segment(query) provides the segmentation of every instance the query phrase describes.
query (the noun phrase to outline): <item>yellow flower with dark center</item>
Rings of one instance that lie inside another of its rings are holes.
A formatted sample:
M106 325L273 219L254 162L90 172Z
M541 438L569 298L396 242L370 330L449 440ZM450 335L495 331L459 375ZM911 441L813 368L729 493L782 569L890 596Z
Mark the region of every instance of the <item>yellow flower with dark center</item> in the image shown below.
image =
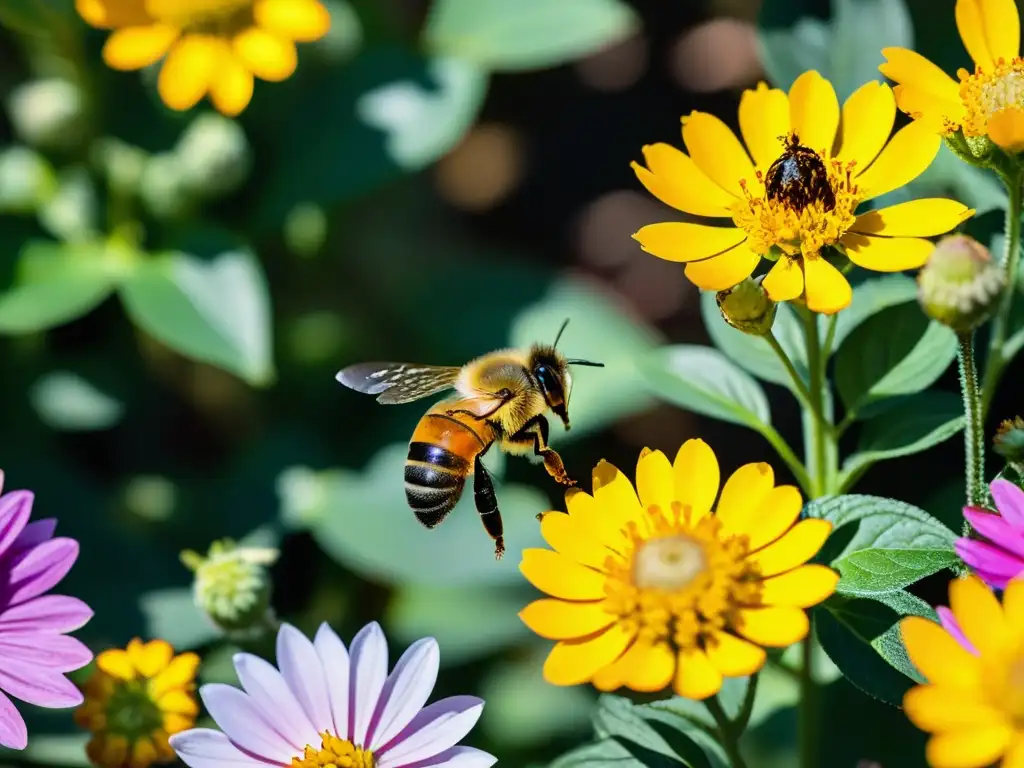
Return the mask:
M804 564L816 554L831 531L831 523L813 518L797 522L803 504L799 491L793 486L775 486L772 468L764 463L744 465L728 478L719 496L719 467L713 451L702 440L690 440L682 446L672 464L662 452L643 450L638 461L635 486L613 466L603 461L593 471L593 496L574 488L566 494L567 512L548 512L541 521L542 534L553 549L526 549L520 567L526 578L552 598L532 602L519 616L537 634L557 641L544 666L544 678L557 686L592 682L600 690L628 689L651 692L672 686L679 695L701 700L717 693L725 677L747 676L760 670L766 659L765 647L785 647L804 638L809 630L805 608L821 602L833 593L839 576L826 566Z
M208 93L216 109L230 116L238 115L251 101L255 76L268 81L281 81L291 76L297 66L296 42L314 41L327 34L331 17L319 0L76 0L76 8L84 20L95 27L115 30L107 40L103 50L104 61L114 69L134 71L164 59L158 80L158 90L163 101L174 110L188 110Z
M75 711L76 724L94 733L87 746L88 757L96 765L106 768L145 768L155 763L170 763L176 757L168 742L168 736L193 727L198 711L193 682L200 658L194 653L174 654L171 646L163 640L154 640L144 644L138 639L133 639L126 648L105 651L96 658L97 669L84 685L85 702Z
M912 688L904 696L904 710L913 724L932 735L925 750L928 763L935 768L981 768L998 764L1005 768L1024 768L1024 580L1009 581L1001 603L979 577L973 575L949 584L950 609L939 609L942 626L921 616L902 619L900 629L910 660L929 683Z
M894 89L899 108L934 131L950 134L962 129L965 137L987 137L1004 149L1015 153L1024 149L1024 60L1020 56L1020 19L1014 0L958 0L955 7L956 24L965 47L975 65L974 72L959 68L956 81L922 55L912 50L896 47L882 49L887 61L880 68L881 72L898 84Z
M861 203L907 184L929 166L941 146L939 137L918 124L907 125L889 140L897 110L892 90L885 85L870 81L851 95L841 109L832 85L812 70L801 75L787 93L763 84L744 92L739 105L739 124L746 148L718 117L697 111L683 118L682 136L688 155L663 142L643 147L646 167L632 163L639 180L661 201L693 216L731 220L733 227L674 221L643 226L634 236L644 249L663 259L686 263L685 275L701 289L719 291L734 287L754 272L762 257L776 261L761 283L772 300L785 301L803 297L811 311L833 314L850 304L851 288L843 274L827 259L829 247L845 253L851 263L873 271L892 272L921 267L933 247L926 238L948 232L974 213L964 205L949 199L924 199L857 214Z

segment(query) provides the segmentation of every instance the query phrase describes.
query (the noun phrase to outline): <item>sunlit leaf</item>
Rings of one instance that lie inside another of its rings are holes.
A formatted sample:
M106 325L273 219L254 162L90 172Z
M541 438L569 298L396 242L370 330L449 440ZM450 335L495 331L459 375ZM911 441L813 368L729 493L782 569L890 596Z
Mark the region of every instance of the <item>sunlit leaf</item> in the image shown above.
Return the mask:
M30 402L42 420L53 429L71 431L105 430L120 421L124 411L123 405L117 400L105 394L88 381L75 373L64 371L56 371L46 375L36 382L29 394Z

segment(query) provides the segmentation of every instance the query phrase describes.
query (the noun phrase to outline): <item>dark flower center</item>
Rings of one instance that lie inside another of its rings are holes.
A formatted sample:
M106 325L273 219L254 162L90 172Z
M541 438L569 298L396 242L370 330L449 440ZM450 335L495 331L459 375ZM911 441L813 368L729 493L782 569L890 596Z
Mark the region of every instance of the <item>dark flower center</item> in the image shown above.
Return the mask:
M781 156L771 164L765 176L766 195L769 200L779 203L797 212L801 212L813 203L820 202L825 211L832 211L836 205L835 195L828 180L827 170L824 162L818 153L806 146L800 144L796 134L791 134L787 137L780 137L785 147Z

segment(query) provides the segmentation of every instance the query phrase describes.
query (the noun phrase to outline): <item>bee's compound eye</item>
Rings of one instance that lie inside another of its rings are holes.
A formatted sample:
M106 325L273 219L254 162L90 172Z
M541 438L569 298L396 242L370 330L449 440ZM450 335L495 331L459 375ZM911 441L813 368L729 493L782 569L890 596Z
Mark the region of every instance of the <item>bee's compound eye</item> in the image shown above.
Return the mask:
M547 366L543 365L539 365L534 369L534 373L541 387L545 390L550 391L553 383L550 372Z

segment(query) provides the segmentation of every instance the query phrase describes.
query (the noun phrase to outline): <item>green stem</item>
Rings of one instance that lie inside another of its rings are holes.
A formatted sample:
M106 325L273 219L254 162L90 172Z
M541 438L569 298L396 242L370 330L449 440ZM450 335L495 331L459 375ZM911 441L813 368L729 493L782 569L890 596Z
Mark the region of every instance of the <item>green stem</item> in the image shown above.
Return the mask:
M831 356L835 338L838 314L829 315L828 326L825 339L822 350L822 357L826 367L828 361Z
M802 377L796 369L788 355L772 331L763 336L784 366L794 385L795 393L805 407L812 408L812 397ZM821 418L821 413L815 412L816 418Z
M967 505L979 506L984 492L984 436L983 411L974 353L974 333L958 334L958 360L965 418L966 490Z
M755 673L749 679L748 685L744 700L740 711L733 723L734 726L741 735L745 731L751 716L756 698L756 694L759 677L759 673Z
M803 464L786 441L773 427L766 425L760 425L759 430L793 474L804 493L810 496L814 496L811 478Z
M739 734L733 723L731 723L725 714L716 696L705 700L705 705L714 719L717 726L719 741L724 750L732 768L746 768L746 763L739 750L738 739Z
M1006 283L1000 305L993 321L983 379L981 407L982 416L986 415L1008 360L1004 353L1004 348L1014 299L1018 289L1018 275L1020 256L1022 198L1022 181L1020 173L1005 180L1008 188L1009 202L1005 225L1005 250L1001 260L1006 277Z
M813 640L814 634L813 625L801 645L800 696L798 715L799 763L801 768L812 768L817 764L818 736L818 711L817 690L813 677ZM813 623L813 613L811 619Z
M828 478L826 439L830 439L832 430L831 425L826 425L824 418L823 392L826 385L825 374L818 328L817 317L814 313L804 311L803 315L810 379L809 390L812 410L815 416L815 421L812 432L812 454L813 458L812 473L812 496L816 497L827 494Z

